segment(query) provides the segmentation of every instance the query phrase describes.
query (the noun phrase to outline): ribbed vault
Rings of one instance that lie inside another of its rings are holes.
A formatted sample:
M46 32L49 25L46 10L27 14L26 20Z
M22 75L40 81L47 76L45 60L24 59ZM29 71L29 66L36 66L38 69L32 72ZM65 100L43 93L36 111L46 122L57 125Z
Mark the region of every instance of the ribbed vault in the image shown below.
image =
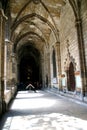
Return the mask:
M21 0L21 2L17 0L14 1L10 1L11 13L12 20L11 31L12 29L11 36L11 40L14 41L15 41L14 47L16 51L17 44L18 45L23 37L24 42L26 38L28 41L29 39L28 40L31 31L31 29L33 33L31 33L32 37L31 38L34 42L35 37L35 33L37 35L38 43L40 43L38 47L42 48L42 46L46 45L45 42L49 44L49 39L50 35L54 35L52 36L55 37L55 41L59 41L59 32L57 26L57 19L59 19L62 6L66 3L65 2L64 0L57 0L53 1L49 0L48 1L44 0L27 0L25 3L25 0ZM41 41L45 41L44 43L38 40L41 39L45 39Z

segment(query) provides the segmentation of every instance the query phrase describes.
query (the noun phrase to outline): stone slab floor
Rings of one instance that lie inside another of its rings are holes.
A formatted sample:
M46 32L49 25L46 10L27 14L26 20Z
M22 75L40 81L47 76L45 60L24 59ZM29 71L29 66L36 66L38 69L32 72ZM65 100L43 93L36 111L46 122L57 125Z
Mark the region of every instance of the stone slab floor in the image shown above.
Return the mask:
M54 94L42 91L38 91L35 93L32 91L19 91L16 96L10 108L4 115L2 119L1 121L0 119L0 130L87 130L87 106L85 105L79 104L74 102L67 99L61 98L60 96L54 95Z

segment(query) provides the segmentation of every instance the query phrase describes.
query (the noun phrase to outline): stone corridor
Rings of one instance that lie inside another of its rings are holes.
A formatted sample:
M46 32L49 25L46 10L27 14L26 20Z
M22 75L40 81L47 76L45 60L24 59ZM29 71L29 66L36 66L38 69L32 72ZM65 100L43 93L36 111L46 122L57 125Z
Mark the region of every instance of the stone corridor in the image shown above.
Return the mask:
M14 100L12 102L10 108L4 115L1 121L0 122L0 130L86 130L87 128L87 106L86 104L84 105L80 103L80 104L73 101L68 100L68 98L62 98L62 97L46 91L38 91L35 93L32 91L19 91L16 96Z
M17 116L22 112L25 118L26 113L31 118L31 114L37 114L41 112L40 117L44 119L42 112L48 115L49 120L47 124L41 122L41 120L39 121L40 127L43 125L43 129L48 129L44 127L50 127L56 129L57 124L55 127L50 119L54 119L50 117L52 113L58 114L62 114L66 115L73 110L72 106L70 107L68 103L66 108L65 100L63 104L61 104L60 99L53 105L49 103L47 101L51 102L55 100L50 97L51 101L47 100L48 96L43 93L45 92L40 91L37 93L32 93L28 94L26 90L26 87L29 83L35 86L35 90L50 89L50 91L55 91L55 94L61 93L69 98L72 98L80 100L80 102L87 102L87 0L0 0L0 118L8 107L9 103L13 98L17 91L21 91L17 96L14 102L12 107L8 113L10 116L13 124L15 118L21 116ZM25 130L26 128L24 127L29 125L23 125L20 123L14 127L16 127L20 124ZM27 96L33 96L37 96L31 99ZM78 106L75 110L78 115ZM66 129L63 126L59 129ZM33 125L30 129L35 129ZM14 109L13 106L18 102ZM23 95L22 91L27 93ZM37 122L33 124L35 125L39 124ZM9 128L13 130L12 125ZM18 115L14 116L17 111ZM43 97L47 97L45 100L45 102ZM19 109L23 107L23 111ZM12 117L11 113L15 113ZM14 128L17 130L21 127L18 128ZM39 105L42 108L38 108ZM54 116L58 118L58 115ZM42 129L41 127L36 129ZM34 102L32 100L35 98ZM27 103L27 108L25 107ZM32 126L29 124L30 128ZM52 105L50 108L49 105ZM64 107L63 109L61 105ZM61 110L64 109L64 111Z

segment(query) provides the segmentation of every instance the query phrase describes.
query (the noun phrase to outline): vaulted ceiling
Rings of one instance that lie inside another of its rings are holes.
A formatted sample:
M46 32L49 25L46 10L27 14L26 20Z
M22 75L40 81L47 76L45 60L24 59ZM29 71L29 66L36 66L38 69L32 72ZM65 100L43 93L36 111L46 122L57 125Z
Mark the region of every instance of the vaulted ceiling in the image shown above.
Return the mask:
M23 43L31 43L35 44L36 48L38 48L38 50L43 50L45 44L46 46L49 44L49 40L50 36L54 38L56 40L54 41L59 41L59 21L61 13L61 10L64 5L69 1L72 6L72 7L76 9L77 8L75 2L76 4L75 0L25 0L0 0L2 1L2 5L6 13L9 12L10 12L10 34L11 34L10 38L14 43L14 51L19 51L20 46L23 45L25 44ZM81 0L77 0L76 0L77 2ZM7 11L6 9L7 6Z
M23 43L31 43L35 44L36 48L39 48L37 49L42 50L44 45L47 45L50 35L52 35L58 41L59 38L58 33L59 21L62 5L63 7L66 3L65 0L25 0L10 0L10 4L11 20L12 18L11 25L11 40L14 41L14 48L15 50L19 50L20 46L23 45L25 44Z

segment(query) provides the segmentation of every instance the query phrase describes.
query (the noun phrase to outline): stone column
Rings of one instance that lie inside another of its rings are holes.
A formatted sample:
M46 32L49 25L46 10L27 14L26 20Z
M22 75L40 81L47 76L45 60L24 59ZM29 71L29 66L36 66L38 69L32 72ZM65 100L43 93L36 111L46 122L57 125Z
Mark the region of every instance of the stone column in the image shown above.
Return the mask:
M11 68L10 67L10 60L11 62L10 57L11 57L10 46L11 42L7 39L5 41L5 50L6 48L5 55L5 67L6 73L5 71L6 79L6 90L11 90L10 82L9 78L10 80L10 73L9 72ZM8 75L9 75L9 76L8 77Z
M6 71L7 79L7 84L6 88L7 90L11 90L11 80L10 79L11 75L10 77L11 73L11 49L10 45L11 47L11 42L7 40L6 42L7 44L7 61L6 65L7 69ZM9 76L8 77L8 75L9 75Z
M59 90L63 89L61 87L61 61L60 48L60 43L58 42L56 42L56 49L57 61L57 75L58 73L57 77L59 88Z
M50 77L51 85L51 89L53 86L53 61L52 56L53 52L53 48L51 48L50 51Z
M0 94L1 98L0 96L1 100L2 104L1 102L2 106L2 113L5 112L6 108L5 100L4 95L4 50L5 52L4 48L4 44L5 40L4 42L5 36L4 38L5 34L5 22L6 18L2 9L0 9Z
M47 87L46 84L46 76L48 73L47 66L48 68L47 63L47 49L45 47L44 59L44 67L43 65L44 69L43 73L44 75L44 87L46 88Z
M7 42L5 40L5 45L4 58L4 88L6 91L7 83Z
M49 65L48 67L49 61L49 57L48 59L49 55L48 49L44 52L46 52L45 59L45 85L47 89L48 85L48 78L49 76L48 77L49 73Z
M8 79L9 83L9 87L11 91L12 89L12 43L10 41L9 46L9 59L8 68L8 72L9 78Z
M17 64L16 57L15 53L12 53L11 58L12 56L12 79L14 79L14 83L18 82L17 81Z
M45 78L44 74L45 76L44 71L44 64L45 66L44 61L44 57L42 53L41 58L41 62L40 60L41 64L42 76L42 85L43 89L45 86L45 79L44 76Z
M43 83L44 85L43 86L47 88L46 79L46 78L48 75L48 51L46 47L44 49L45 54L44 52L43 59Z
M48 86L50 89L51 85L51 70L50 57L50 52L48 52Z
M1 88L1 49L2 37L2 11L0 9L0 113L1 115L2 107L2 101Z
M12 72L11 85L11 89L12 87L11 92L12 96L14 96L15 92L16 94L17 88L17 62L15 53L13 53L11 54L12 64Z
M85 60L85 56L84 45L83 38L82 27L82 23L81 19L76 19L76 26L77 30L78 42L79 53L80 59L80 67L81 73L82 87L82 101L84 96L85 96L85 90L87 86L87 82L86 79L87 81L86 77L87 79L86 65Z

